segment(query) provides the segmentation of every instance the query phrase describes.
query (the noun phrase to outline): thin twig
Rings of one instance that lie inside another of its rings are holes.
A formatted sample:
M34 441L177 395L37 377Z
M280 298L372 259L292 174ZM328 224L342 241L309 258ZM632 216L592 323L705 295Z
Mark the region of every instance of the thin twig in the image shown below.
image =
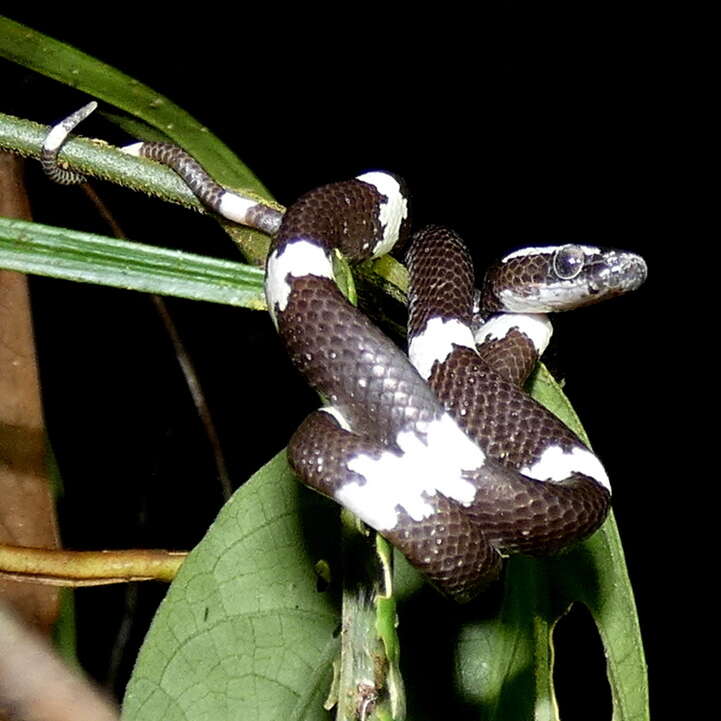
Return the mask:
M204 429L206 437L211 448L225 501L229 500L233 492L232 485L219 436L194 366L185 346L181 339L176 326L168 310L164 299L160 296L154 294L150 296L163 323L169 338L173 345L177 361L185 378L186 385L192 397L195 407Z
M0 545L0 574L14 579L52 585L73 587L103 585L142 580L172 581L188 553L155 549L142 549L99 551L68 551Z
M226 501L232 496L232 486L220 439L194 365L163 298L155 294L149 294L174 349L175 355L196 409L212 452L224 499ZM83 183L82 188L101 216L108 224L114 236L120 239L127 239L122 228L99 195L88 183Z

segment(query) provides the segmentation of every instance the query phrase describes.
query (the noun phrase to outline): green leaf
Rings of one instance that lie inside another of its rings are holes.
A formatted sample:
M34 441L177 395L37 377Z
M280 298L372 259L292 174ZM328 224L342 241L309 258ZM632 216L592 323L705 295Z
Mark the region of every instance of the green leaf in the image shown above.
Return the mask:
M77 49L0 15L0 56L80 90L123 110L161 132L167 138L184 148L220 183L232 188L271 199L268 191L231 150L198 121L168 99L131 77ZM266 236L250 229L228 226L228 230L248 260L260 265L266 257L268 241ZM39 142L30 147L27 138L16 142L11 132L2 126L12 121L7 116L0 116L0 147L19 150L25 154L38 154ZM3 144L3 135L10 135L11 139ZM59 154L62 160L66 160L65 149ZM103 176L118 180L111 172ZM125 162L116 158L114 162L121 165ZM80 166L78 171L93 170Z
M224 507L206 535L186 560L156 615L139 656L124 702L124 721L228 721L232 719L247 721L327 721L329 713L322 709L331 682L331 664L338 651L338 609L327 593L316 591L315 563L332 557L337 538L326 531L339 524L336 507L299 485L288 467L283 451L251 478Z
M565 554L551 559L512 558L508 563L502 607L499 616L469 618L460 631L456 648L456 684L460 697L486 710L490 719L504 720L523 719L538 721L557 721L559 717L553 687L552 631L555 625L572 603L582 603L588 608L597 626L605 650L615 721L649 719L646 666L633 595L615 522L612 515L597 533ZM559 417L587 442L587 437L567 398L544 366L540 365L530 382L530 393Z
M583 603L589 610L596 624L603 643L607 659L608 676L613 696L614 719L649 719L649 705L646 663L632 587L626 567L620 536L612 511L603 527L587 541L561 556L548 562L548 568L559 597L560 604L566 606L573 602ZM587 435L569 401L549 372L541 364L532 379L531 393L579 435L590 446Z
M263 272L257 268L238 263L101 236L0 217L0 267L23 272L147 292L259 309L264 309Z
M159 130L190 153L221 183L253 188L262 193L267 191L236 155L205 127L181 108L135 79L73 47L0 15L0 56L89 94L127 112Z

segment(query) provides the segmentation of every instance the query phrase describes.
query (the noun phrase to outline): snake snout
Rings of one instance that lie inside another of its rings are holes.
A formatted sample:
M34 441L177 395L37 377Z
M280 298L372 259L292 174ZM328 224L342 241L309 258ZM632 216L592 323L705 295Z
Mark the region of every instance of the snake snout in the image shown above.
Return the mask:
M617 266L615 274L617 280L617 284L620 292L629 292L638 289L646 280L648 273L648 268L644 259L640 256L633 253L623 252L618 254Z

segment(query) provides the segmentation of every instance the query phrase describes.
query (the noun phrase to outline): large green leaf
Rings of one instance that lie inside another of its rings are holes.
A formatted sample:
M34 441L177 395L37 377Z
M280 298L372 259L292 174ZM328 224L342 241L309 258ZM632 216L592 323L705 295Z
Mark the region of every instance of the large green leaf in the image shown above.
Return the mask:
M339 525L335 508L297 483L282 452L234 494L182 567L159 610L144 643L125 698L123 716L128 721L279 721L328 719L323 703L330 687L331 664L338 650L338 609L327 593L318 591L314 567L318 561L331 557L336 539L326 531Z

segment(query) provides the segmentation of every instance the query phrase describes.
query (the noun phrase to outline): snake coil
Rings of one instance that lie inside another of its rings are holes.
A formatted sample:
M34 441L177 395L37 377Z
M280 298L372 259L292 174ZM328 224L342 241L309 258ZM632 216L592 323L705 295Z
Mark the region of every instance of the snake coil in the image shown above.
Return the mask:
M288 444L288 459L302 482L343 505L392 542L440 590L460 603L472 598L499 573L503 557L511 553L544 554L556 552L595 532L607 517L611 485L601 463L571 430L524 392L522 386L550 339L551 327L545 314L595 302L635 289L646 279L646 264L636 254L579 244L526 248L510 253L488 271L481 292L476 291L472 264L466 246L452 230L434 225L412 235L407 260L410 275L408 357L343 296L333 280L332 254L337 250L354 262L381 255L409 235L408 199L403 181L388 173L376 171L309 191L282 213L218 186L193 159L177 147L156 143L136 143L123 150L165 163L176 170L206 206L225 217L273 235L267 262L266 294L269 311L293 363L328 404L305 419ZM50 131L55 155L63 141Z

